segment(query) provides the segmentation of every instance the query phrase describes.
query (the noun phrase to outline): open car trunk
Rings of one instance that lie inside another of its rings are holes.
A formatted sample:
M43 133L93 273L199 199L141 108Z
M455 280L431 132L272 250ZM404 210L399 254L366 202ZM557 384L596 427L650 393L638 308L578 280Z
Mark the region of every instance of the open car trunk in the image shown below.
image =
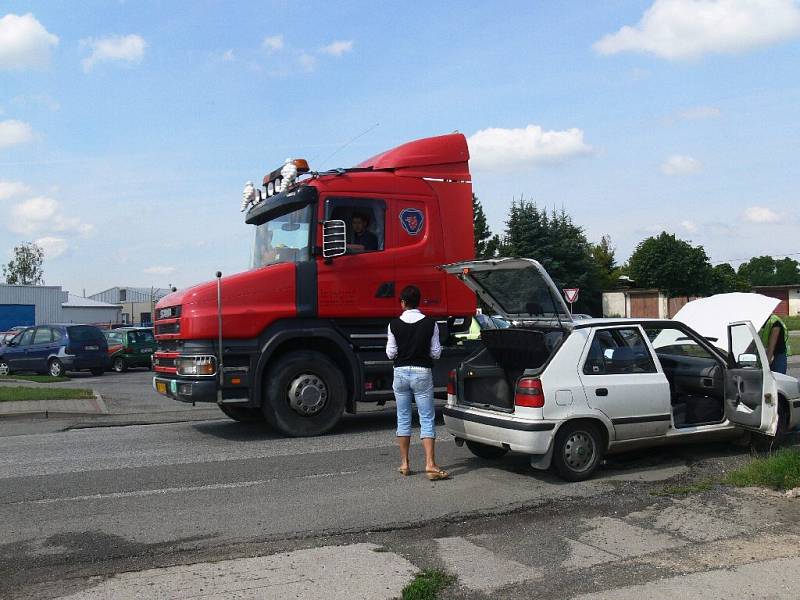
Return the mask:
M442 267L445 271L456 276L476 293L493 311L512 323L511 328L481 331L484 348L466 360L457 371L457 397L459 403L508 412L514 411L514 394L517 381L523 374L538 375L571 329L572 318L557 288L541 265L535 260L505 258L457 263Z

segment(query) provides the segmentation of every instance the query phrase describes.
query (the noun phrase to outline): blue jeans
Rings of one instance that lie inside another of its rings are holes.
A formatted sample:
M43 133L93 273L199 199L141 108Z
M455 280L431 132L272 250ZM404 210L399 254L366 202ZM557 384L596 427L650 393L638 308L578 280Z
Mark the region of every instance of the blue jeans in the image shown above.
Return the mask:
M773 361L770 366L771 371L786 374L788 366L787 354L783 353L784 354L775 354L773 357Z
M396 367L394 371L393 390L395 395L397 412L397 430L396 435L406 437L411 435L412 413L412 398L416 401L420 422L421 431L420 438L435 438L434 424L435 414L432 369L417 367Z

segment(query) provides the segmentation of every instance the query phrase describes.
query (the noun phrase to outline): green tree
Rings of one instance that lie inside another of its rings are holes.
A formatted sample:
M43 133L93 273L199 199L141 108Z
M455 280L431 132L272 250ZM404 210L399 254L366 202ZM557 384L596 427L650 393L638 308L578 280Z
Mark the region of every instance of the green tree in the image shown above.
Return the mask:
M600 281L600 285L603 290L612 289L616 285L621 269L617 266L615 256L615 249L612 244L610 236L604 235L598 244L591 245L591 253L598 270Z
M775 285L776 260L770 256L761 256L759 257L754 257L739 266L738 271L738 275L748 282L752 286L758 286Z
M776 261L776 267L774 279L775 285L794 285L800 283L800 270L798 261L797 261L787 257Z
M656 237L650 237L639 243L629 262L630 274L638 287L657 288L671 297L701 295L707 295L711 290L711 282L712 268L703 246L693 246L689 243L679 239L673 234L663 232Z
M33 242L26 242L15 247L13 252L14 256L7 264L3 266L3 274L7 284L26 285L40 285L44 283L42 265L44 257L44 252L42 248Z
M500 255L533 258L541 263L559 288L581 288L579 300L574 306L575 311L599 314L601 309L600 280L599 271L592 255L592 246L587 240L583 231L564 210L549 213L544 209L539 209L535 202L522 199L513 201L509 211L505 234L500 245Z
M494 239L487 223L486 217L481 204L477 196L473 192L472 196L474 235L475 258L488 258L493 257L497 249L497 244Z
M740 277L732 266L727 263L723 263L713 266L711 276L711 283L709 293L715 294L749 290L750 286L747 281Z

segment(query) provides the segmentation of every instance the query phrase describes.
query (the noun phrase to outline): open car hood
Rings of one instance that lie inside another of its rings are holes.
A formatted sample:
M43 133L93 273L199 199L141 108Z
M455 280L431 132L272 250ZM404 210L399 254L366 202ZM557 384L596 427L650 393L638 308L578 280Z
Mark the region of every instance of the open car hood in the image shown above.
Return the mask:
M683 306L673 318L687 325L708 339L716 346L724 350L728 349L727 328L729 323L740 321L750 321L757 330L762 327L780 301L777 299L754 293L728 293L711 296L692 301Z
M456 276L478 295L495 313L512 320L545 320L572 323L572 317L558 289L540 263L532 259L522 258L500 258L486 260L466 261L444 265L441 268L448 273Z

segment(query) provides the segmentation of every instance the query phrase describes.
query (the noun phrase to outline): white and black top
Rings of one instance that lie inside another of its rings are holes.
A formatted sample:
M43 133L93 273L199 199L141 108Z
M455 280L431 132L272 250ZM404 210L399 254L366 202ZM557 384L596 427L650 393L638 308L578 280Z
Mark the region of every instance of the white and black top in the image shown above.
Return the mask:
M411 366L433 368L433 360L439 358L441 354L438 326L434 318L425 316L417 309L411 309L403 312L400 318L394 319L389 323L386 353L389 359L394 359L394 367Z

